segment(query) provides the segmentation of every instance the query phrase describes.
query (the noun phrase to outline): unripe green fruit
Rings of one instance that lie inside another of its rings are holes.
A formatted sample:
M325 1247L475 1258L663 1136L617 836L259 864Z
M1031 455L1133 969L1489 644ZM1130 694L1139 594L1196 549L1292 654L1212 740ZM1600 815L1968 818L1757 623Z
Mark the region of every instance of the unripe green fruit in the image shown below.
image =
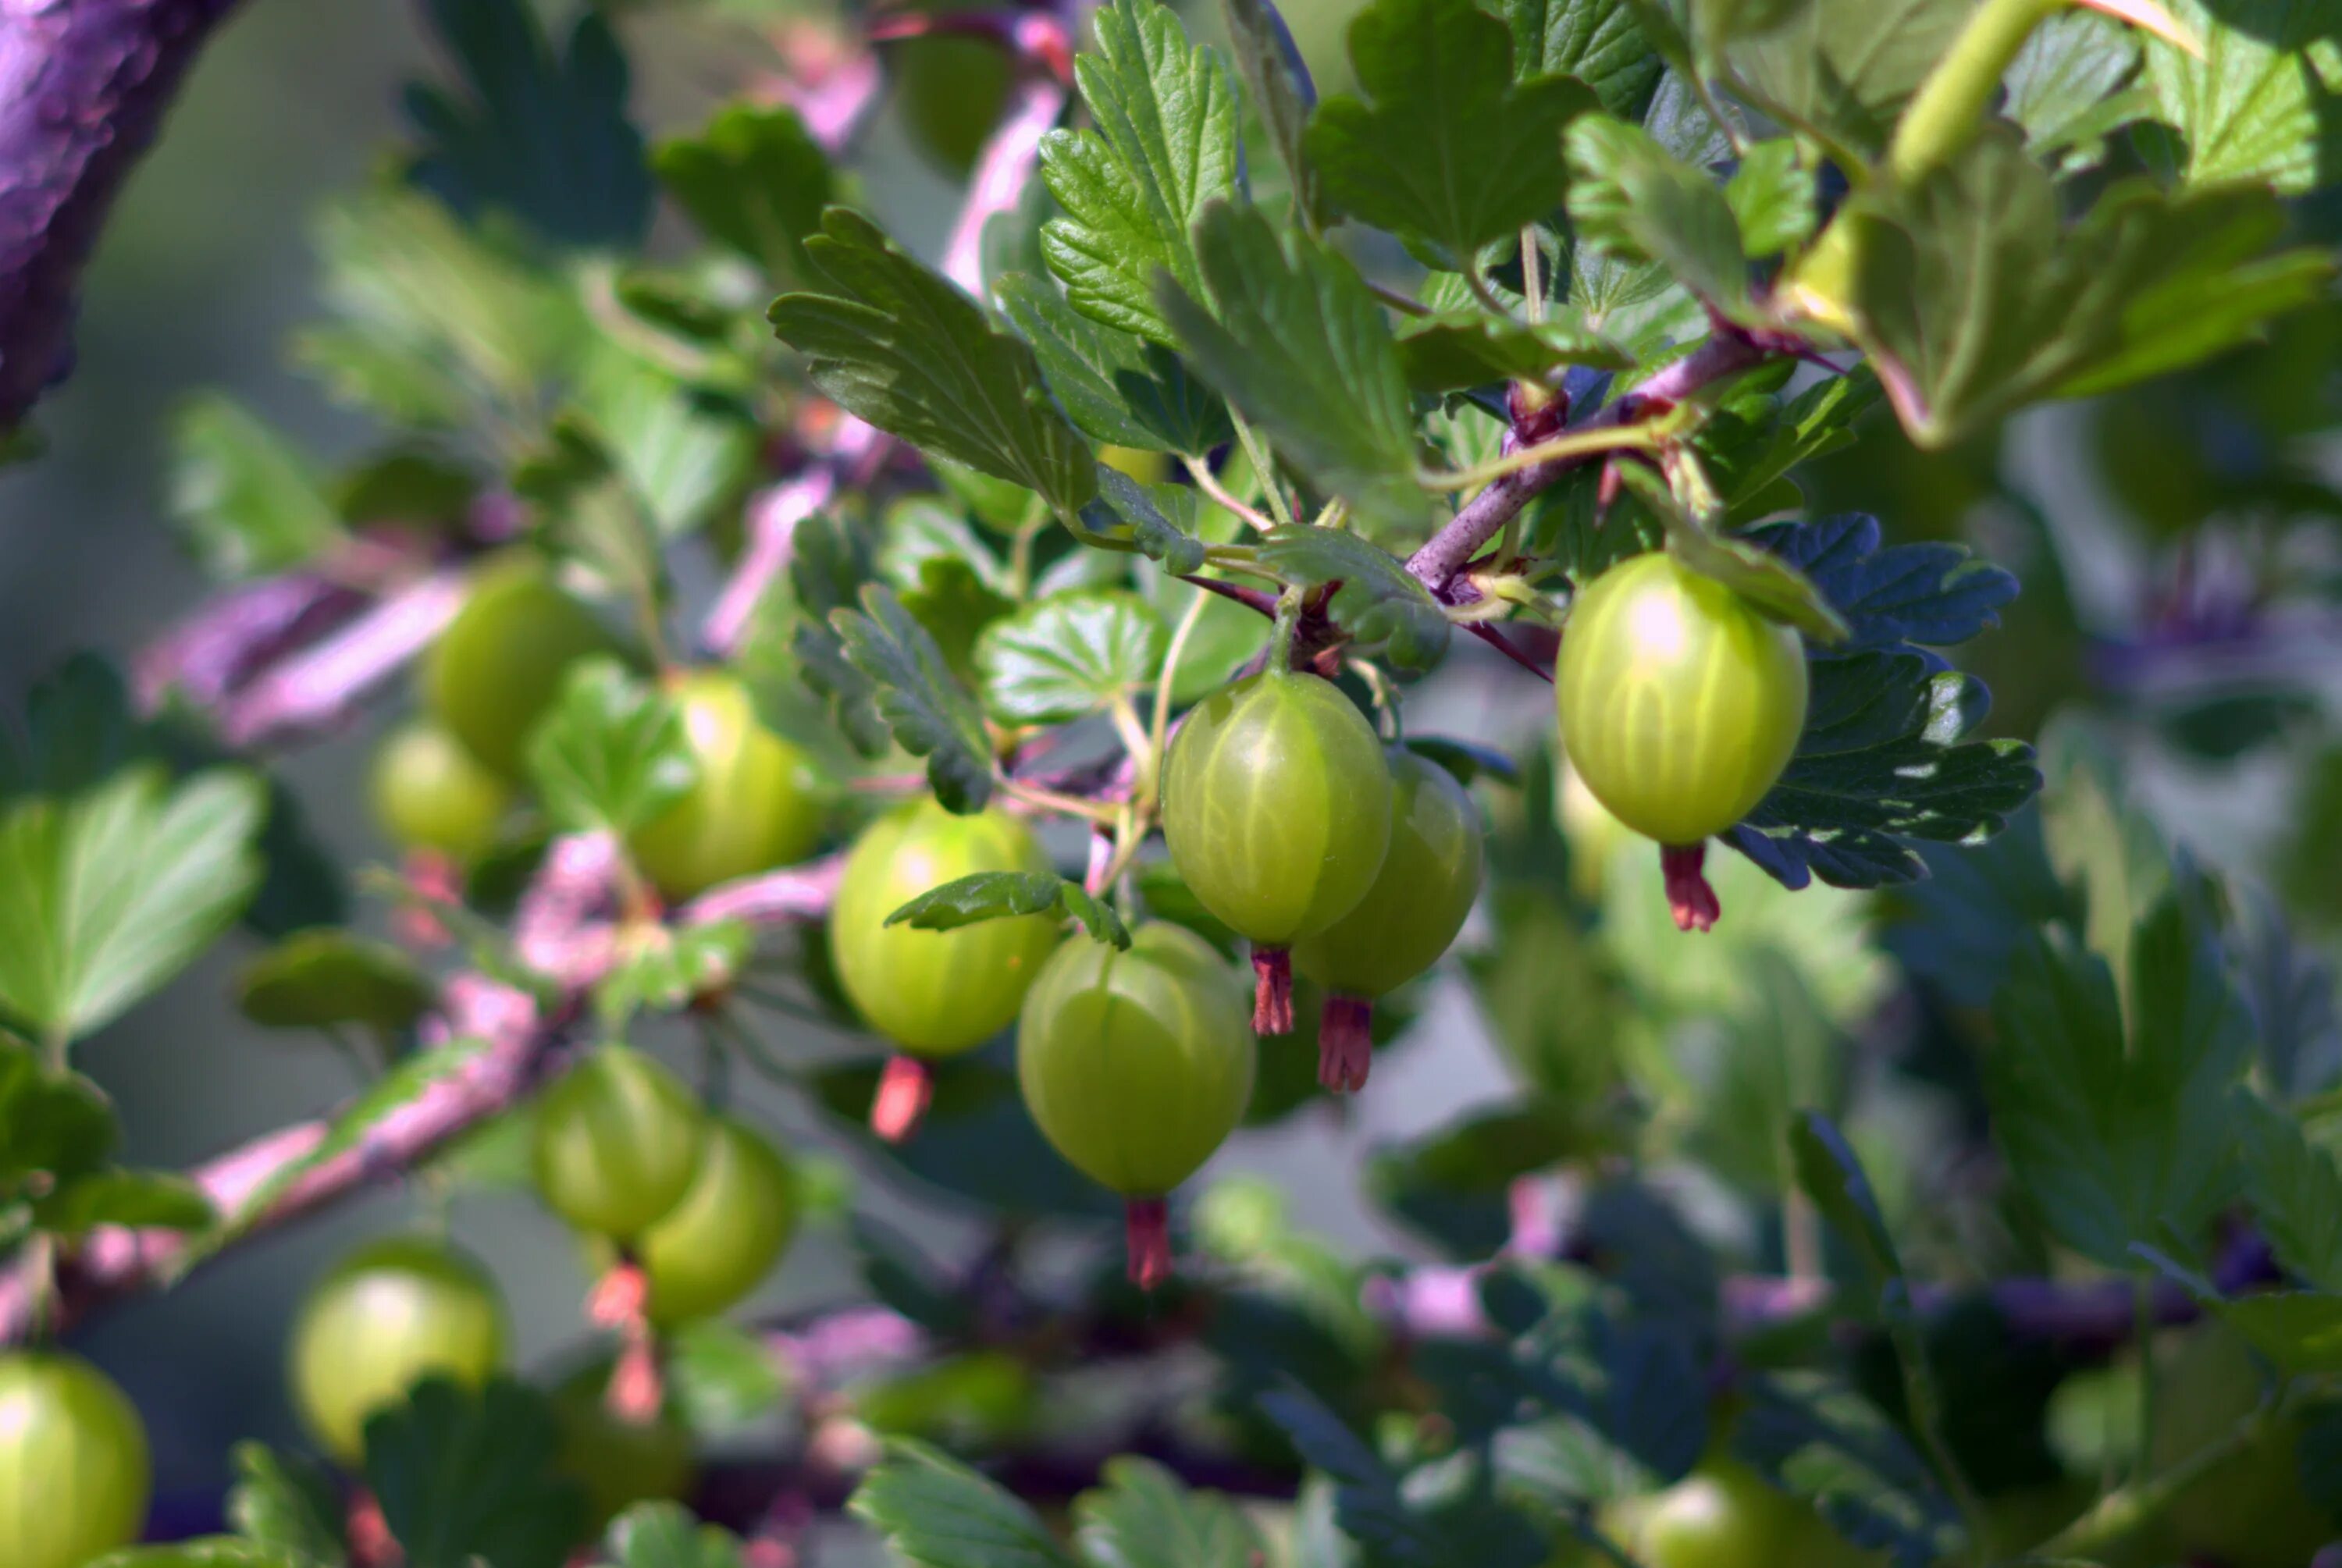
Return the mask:
M1164 790L1164 828L1172 859L1185 884L1216 917L1254 944L1276 948L1328 927L1359 904L1381 870L1391 835L1392 789L1381 744L1364 716L1335 686L1314 676L1271 671L1216 693L1191 711L1170 749Z
M639 868L670 898L686 898L708 887L804 858L819 838L821 813L809 763L801 752L758 722L748 689L735 678L710 671L686 676L674 689L689 747L698 765L699 778L689 794L632 837L629 847Z
M1378 997L1429 968L1450 946L1476 898L1484 870L1484 829L1478 808L1467 790L1445 768L1410 751L1388 753L1393 804L1389 844L1381 872L1358 904L1330 926L1293 944L1293 964L1300 974L1335 991L1359 997Z
M657 1325L669 1326L720 1313L749 1293L776 1264L793 1235L798 1213L796 1177L778 1152L756 1129L726 1117L708 1121L696 1174L680 1202L641 1235L635 1253L649 1281L648 1316Z
M367 1244L346 1257L311 1288L290 1340L290 1380L298 1414L313 1438L339 1461L354 1464L364 1455L364 1423L376 1411L402 1401L415 1383L435 1374L474 1385L485 1381L504 1363L509 1342L505 1310L492 1279L470 1256L427 1239L398 1235Z
M1164 1195L1196 1171L1239 1124L1250 1097L1256 1058L1245 989L1218 954L1193 933L1162 922L1139 927L1126 953L1077 934L1051 956L1025 1000L1017 1044L1017 1074L1026 1104L1046 1137L1076 1169L1119 1194L1145 1197Z
M830 949L839 983L863 1019L906 1051L926 1058L954 1055L979 1046L1015 1019L1027 989L1057 940L1057 922L1045 914L993 919L943 932L883 924L894 910L935 887L975 873L991 871L1050 872L1053 865L1028 828L996 806L969 816L954 815L932 800L923 800L883 817L866 828L849 854L830 914Z
M1582 593L1569 617L1557 673L1557 699L1567 757L1595 797L1626 825L1667 846L1693 846L1738 823L1772 789L1795 751L1805 724L1809 678L1797 632L1767 619L1726 586L1693 572L1665 553L1651 553L1614 566Z
M533 1165L536 1185L548 1205L577 1228L621 1243L631 1243L675 1207L692 1184L704 1144L704 1118L692 1093L658 1062L626 1046L602 1045L542 1095L534 1124Z
M481 571L464 606L437 639L421 666L420 685L425 709L487 769L509 780L525 772L526 747L538 721L555 699L571 664L582 657L616 651L616 641L587 608L555 584L536 563L516 556Z
M646 1422L627 1422L608 1410L606 1393L613 1364L607 1358L587 1364L563 1381L551 1396L560 1435L555 1465L585 1489L594 1526L597 1529L638 1503L680 1500L687 1494L696 1472L694 1440L688 1428L669 1410Z
M1846 1542L1808 1506L1773 1487L1736 1459L1717 1458L1706 1461L1687 1477L1658 1494L1616 1506L1603 1522L1607 1533L1646 1568L1866 1568L1882 1561Z
M137 1412L108 1377L81 1359L59 1353L27 1351L0 1355L0 1563L10 1568L75 1568L139 1538L152 1493L147 1437Z
M464 864L492 846L512 795L505 781L481 765L469 750L445 731L425 723L406 724L385 740L375 756L372 778L372 804L386 835L403 849L436 852Z

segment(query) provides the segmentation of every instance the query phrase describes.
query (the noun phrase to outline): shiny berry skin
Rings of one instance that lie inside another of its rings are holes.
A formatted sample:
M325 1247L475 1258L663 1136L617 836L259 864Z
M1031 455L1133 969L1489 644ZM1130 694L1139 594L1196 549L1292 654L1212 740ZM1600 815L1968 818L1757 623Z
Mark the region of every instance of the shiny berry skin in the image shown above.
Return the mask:
M495 1372L505 1361L510 1338L504 1304L490 1276L465 1253L423 1237L394 1236L366 1244L345 1258L311 1288L290 1339L290 1382L297 1411L311 1437L338 1460L354 1465L364 1454L364 1423L376 1411L402 1401L415 1383L434 1374L476 1385Z
M936 886L983 871L1049 872L1053 865L1028 827L996 806L973 815L955 816L933 800L923 800L885 815L864 831L849 854L832 908L829 934L834 967L845 992L867 1024L909 1054L930 1058L955 1055L979 1046L1013 1021L1039 968L1057 942L1058 922L1046 915L1005 917L938 932L883 924L896 909Z
M683 676L673 691L700 778L688 794L633 836L628 846L639 869L669 898L686 898L713 885L803 859L819 838L823 817L809 762L803 754L758 721L749 692L738 680L712 671Z
M703 1149L705 1119L692 1093L658 1062L626 1046L601 1045L546 1091L538 1103L534 1131L533 1169L540 1193L555 1213L581 1230L623 1243L631 1243L672 1210L691 1187Z
M1161 1197L1194 1173L1239 1124L1251 1095L1256 1055L1244 989L1222 956L1186 928L1158 922L1141 925L1126 953L1077 934L1053 954L1025 999L1017 1042L1017 1074L1026 1106L1049 1143L1085 1175L1127 1197Z
M435 641L420 668L420 688L425 709L486 768L502 777L515 780L524 774L527 744L539 719L555 698L571 665L581 657L616 651L617 642L585 605L556 585L539 564L517 555L489 565L479 574L462 609Z
M1213 915L1254 944L1280 947L1332 925L1362 900L1381 868L1391 835L1392 788L1381 743L1359 710L1331 684L1311 675L1270 671L1216 693L1190 712L1171 747L1165 782L1164 833L1181 878Z
M608 1411L606 1395L612 1363L606 1359L589 1363L564 1380L551 1393L559 1435L555 1463L561 1473L585 1488L592 1522L597 1529L637 1503L680 1500L687 1494L696 1473L695 1442L686 1425L669 1409L645 1422L624 1420Z
M77 1357L55 1352L21 1351L0 1355L0 1562L11 1568L75 1568L139 1538L152 1493L149 1447L140 1415L106 1375Z
M1620 1505L1608 1524L1613 1538L1647 1568L1782 1568L1794 1562L1803 1568L1834 1568L1843 1559L1791 1555L1792 1545L1808 1542L1827 1549L1829 1538L1809 1534L1810 1512L1737 1461L1714 1458L1661 1493Z
M413 723L387 736L375 755L370 796L375 814L386 835L402 849L443 854L460 864L473 860L493 844L513 794L505 781L476 762L470 751L445 731L425 723Z
M695 1179L680 1201L638 1238L635 1253L648 1279L647 1315L656 1325L671 1326L721 1312L751 1293L783 1254L794 1233L798 1211L796 1182L785 1159L759 1132L734 1119L709 1120Z
M1582 593L1569 617L1557 673L1557 700L1567 757L1595 798L1628 827L1666 845L1693 845L1739 823L1780 777L1802 734L1808 694L1807 671L1797 633L1767 619L1729 588L1689 570L1664 553L1650 553L1613 566Z

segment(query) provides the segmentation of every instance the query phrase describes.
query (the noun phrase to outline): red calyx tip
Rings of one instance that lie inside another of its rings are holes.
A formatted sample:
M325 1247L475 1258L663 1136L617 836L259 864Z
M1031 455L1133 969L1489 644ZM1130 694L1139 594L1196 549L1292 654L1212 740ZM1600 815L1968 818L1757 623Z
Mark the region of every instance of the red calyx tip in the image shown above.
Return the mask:
M1326 1090L1336 1093L1357 1092L1365 1087L1371 1066L1371 1025L1373 1004L1371 999L1336 993L1328 995L1322 1010L1319 1031L1318 1082Z
M646 1424L656 1419L664 1404L663 1375L653 1340L646 1333L629 1337L614 1365L605 1394L605 1409L619 1421L635 1425Z
M586 1304L586 1314L589 1322L599 1327L632 1333L646 1323L649 1283L646 1270L632 1259L623 1259L610 1267L593 1286Z
M869 1124L876 1136L890 1144L901 1144L917 1126L932 1100L933 1077L928 1064L919 1058L899 1054L889 1058L884 1069L870 1111Z
M1703 874L1706 848L1705 841L1692 845L1662 845L1661 864L1670 910L1678 930L1706 932L1711 929L1722 913L1718 897Z
M1156 1290L1170 1277L1172 1264L1167 1200L1159 1198L1132 1198L1126 1202L1126 1237L1128 1279L1145 1292Z
M1289 954L1287 949L1255 947L1250 957L1256 974L1256 993L1253 1024L1256 1034L1262 1036L1289 1034L1295 1027Z
M450 856L434 850L415 849L405 854L403 871L409 884L426 899L451 905L462 902L465 880L461 869ZM453 937L437 913L428 904L403 904L392 916L397 938L416 950L427 951L447 946Z

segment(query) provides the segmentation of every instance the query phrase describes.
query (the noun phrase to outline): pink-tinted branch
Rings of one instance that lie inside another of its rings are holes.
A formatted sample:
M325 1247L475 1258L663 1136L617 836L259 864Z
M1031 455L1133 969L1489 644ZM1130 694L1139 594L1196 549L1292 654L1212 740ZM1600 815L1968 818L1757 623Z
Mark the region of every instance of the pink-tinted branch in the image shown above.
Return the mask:
M78 283L118 189L150 144L187 67L235 0L0 0L0 434L17 425L45 390L67 374Z
M1062 117L1069 95L1066 86L1054 75L1031 74L1019 82L1009 112L984 145L943 258L944 274L972 295L982 295L982 253L985 230L993 216L1016 208L1037 169L1039 143Z
M345 720L365 695L425 650L460 608L468 587L464 574L451 569L433 574L395 592L332 635L273 666L228 701L219 714L223 739L242 748L283 736L330 728Z
M679 919L685 924L700 924L730 919L744 920L753 924L779 924L817 919L827 912L844 866L844 855L834 856L719 886L696 898L680 912Z
M139 654L132 671L135 696L142 711L154 713L175 693L202 709L215 709L273 663L349 621L367 604L365 594L315 573L298 572L232 587L174 626Z

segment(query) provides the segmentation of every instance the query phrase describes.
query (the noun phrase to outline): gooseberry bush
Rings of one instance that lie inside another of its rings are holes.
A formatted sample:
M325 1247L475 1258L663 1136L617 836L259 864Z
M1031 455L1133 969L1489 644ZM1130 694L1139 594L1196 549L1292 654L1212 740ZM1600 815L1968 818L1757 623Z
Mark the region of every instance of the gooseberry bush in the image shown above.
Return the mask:
M220 394L192 394L174 424L167 509L216 589L129 660L78 656L25 694L0 777L0 1535L5 1568L772 1568L853 1560L831 1520L920 1568L1737 1568L1760 1564L2328 1564L2342 1536L2342 1038L2326 960L2337 813L2319 794L2275 846L2283 899L2142 801L2140 756L2279 764L2331 699L2269 628L2332 595L2331 218L2333 6L2221 0L1370 0L1310 59L1271 0L862 11L684 3L543 15L517 0L425 0L439 62L406 99L411 135L317 224L322 308L289 355L371 438L328 462ZM213 1536L146 1543L146 1423L72 1340L92 1316L393 1179L429 1201L321 1277L284 1336L303 1449L241 1448ZM35 114L1 119L4 223L0 404L20 460L104 205L219 5L0 15ZM363 1080L345 1102L185 1173L132 1164L81 1044L217 947L250 1024L342 1047ZM2127 508L2158 609L2084 656L2053 518L2001 460L2008 430L2048 431ZM524 1373L495 1267L461 1242L467 1193L521 1184L578 1243L577 1355ZM365 743L380 854L353 868L320 852L284 758ZM716 28L726 100L647 131L629 60ZM826 1269L828 1300L771 1307L794 1251ZM1455 1074L1490 1061L1506 1083L1456 1103ZM1981 669L2025 700L1996 720Z

